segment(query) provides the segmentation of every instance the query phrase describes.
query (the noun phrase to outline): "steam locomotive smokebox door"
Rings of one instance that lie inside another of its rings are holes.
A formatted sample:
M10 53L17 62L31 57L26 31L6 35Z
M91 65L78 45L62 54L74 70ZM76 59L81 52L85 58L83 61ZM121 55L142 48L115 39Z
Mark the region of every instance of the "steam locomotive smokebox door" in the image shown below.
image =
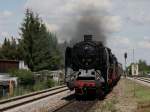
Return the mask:
M84 40L85 42L92 41L92 35L84 35Z

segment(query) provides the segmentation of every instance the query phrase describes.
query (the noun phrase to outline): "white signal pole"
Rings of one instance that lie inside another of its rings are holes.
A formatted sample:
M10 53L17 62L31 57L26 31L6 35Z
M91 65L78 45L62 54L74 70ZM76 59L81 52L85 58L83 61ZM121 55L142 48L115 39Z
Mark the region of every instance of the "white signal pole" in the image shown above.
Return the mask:
M134 52L134 47L133 50L133 65L134 63L134 57L135 59Z
M133 88L134 90L133 91L134 93L133 93L135 97L135 77L134 75L133 77L134 81L132 82L134 83ZM134 60L135 62L134 57L135 59L134 52L134 47L133 49L133 65L134 67L133 68L135 69L135 63ZM132 70L134 71L136 70ZM135 72L133 72L133 73L134 73Z

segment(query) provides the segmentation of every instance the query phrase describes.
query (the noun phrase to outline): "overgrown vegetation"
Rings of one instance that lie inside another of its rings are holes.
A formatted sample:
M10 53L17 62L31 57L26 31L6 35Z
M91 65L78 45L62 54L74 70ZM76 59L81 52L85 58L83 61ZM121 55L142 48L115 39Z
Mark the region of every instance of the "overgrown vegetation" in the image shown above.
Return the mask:
M35 91L45 89L50 88L58 84L54 81L55 80L49 79L44 81L39 81L34 84L33 89Z
M136 86L136 94L135 94L138 101L138 102L143 103L141 102L145 103L143 102L149 102L150 103L150 88L149 87L139 86L140 85ZM149 105L150 105L150 104L149 104Z
M138 104L138 110L139 108L138 112L148 112L150 111L146 111L150 109L150 87L135 83L133 81L127 80L126 81L127 87L125 92L126 94L130 94L131 95L132 93L132 100L135 100Z
M22 70L11 69L13 70L9 70L9 74L14 77L18 77L18 86L14 88L14 91L13 96L15 96L21 95L36 91L50 88L55 86L59 84L53 80L54 79L49 78L46 80L35 80L36 78L35 79L35 74L32 74L34 73L28 70L20 69ZM7 96L5 97L3 98L7 98ZM10 97L12 97L12 96L8 96Z
M141 102L145 102L150 101L150 87L139 84L135 82L129 80L125 80L125 82L127 85L126 84L127 88L126 87L125 92L126 94L130 94L131 96L131 93L133 97L134 96L137 100L137 101Z
M150 65L147 64L146 61L142 60L139 60L138 65L139 63L139 71L140 71L142 75L147 75L147 73L150 73Z
M117 102L115 98L112 99L103 103L100 108L99 111L100 112L117 112L117 110L115 106L115 105Z
M33 85L35 83L33 73L29 70L22 69L18 70L16 69L12 69L14 70L10 70L9 73L10 75L14 77L18 77L18 80L19 84L24 86Z

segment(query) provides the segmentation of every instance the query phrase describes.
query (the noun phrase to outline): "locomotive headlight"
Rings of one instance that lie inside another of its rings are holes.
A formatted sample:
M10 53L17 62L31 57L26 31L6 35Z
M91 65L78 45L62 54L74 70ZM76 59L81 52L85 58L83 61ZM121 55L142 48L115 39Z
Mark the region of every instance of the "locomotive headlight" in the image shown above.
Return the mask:
M87 50L90 48L87 46L85 46L84 49Z

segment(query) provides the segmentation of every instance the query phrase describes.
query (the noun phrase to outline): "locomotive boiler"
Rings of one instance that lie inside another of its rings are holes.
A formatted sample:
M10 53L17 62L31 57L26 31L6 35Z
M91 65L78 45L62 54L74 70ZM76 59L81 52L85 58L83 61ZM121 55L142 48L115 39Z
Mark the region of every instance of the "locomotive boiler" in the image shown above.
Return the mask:
M117 82L120 78L121 73L122 69L122 65L118 63L117 59L114 54L113 55L110 48L105 47L101 41L95 41L92 39L92 35L85 35L84 38L84 40L78 43L77 43L72 47L68 47L66 48L65 57L65 81L67 85L70 90L75 90L75 94L78 95L89 95L89 94L102 96L103 94L108 92Z

